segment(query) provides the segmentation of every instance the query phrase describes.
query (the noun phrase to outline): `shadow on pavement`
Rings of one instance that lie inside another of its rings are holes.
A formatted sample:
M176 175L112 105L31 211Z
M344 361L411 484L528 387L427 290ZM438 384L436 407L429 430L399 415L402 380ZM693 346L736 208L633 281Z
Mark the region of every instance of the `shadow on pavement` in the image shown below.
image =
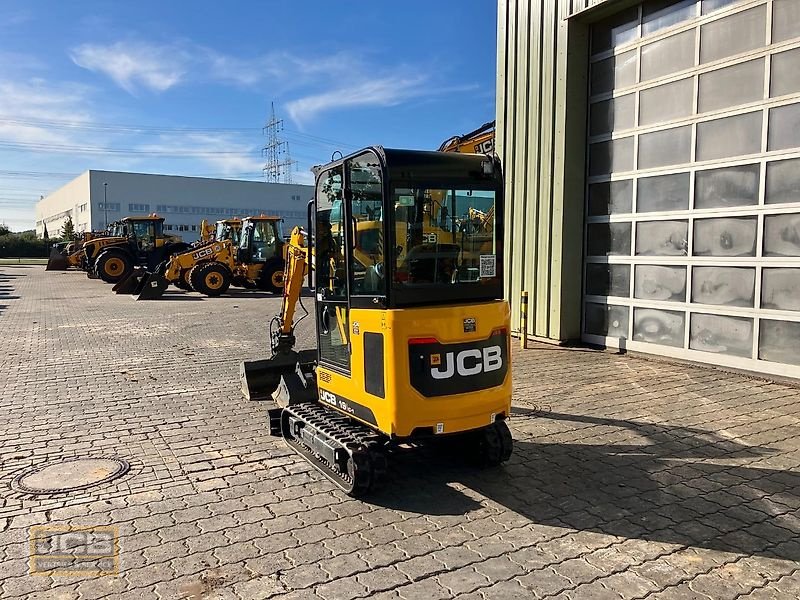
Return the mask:
M705 430L640 422L555 413L543 413L514 407L516 417L585 423L635 432L642 437L631 440L630 432L618 437L626 442L608 444L537 442L516 439L514 455L502 468L480 470L466 465L456 449L442 452L430 446L413 451L399 451L392 456L389 482L369 502L400 510L436 515L468 514L480 505L468 494L471 490L530 519L532 523L631 538L800 561L800 521L794 514L800 506L800 476L797 472L725 464L733 459L755 459L775 451L769 449L750 447Z

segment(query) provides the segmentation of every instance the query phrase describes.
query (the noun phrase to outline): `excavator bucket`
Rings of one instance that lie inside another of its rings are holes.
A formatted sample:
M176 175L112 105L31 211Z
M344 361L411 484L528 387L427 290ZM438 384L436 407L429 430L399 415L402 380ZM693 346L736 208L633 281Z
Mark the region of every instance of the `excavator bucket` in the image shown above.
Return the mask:
M293 388L293 382L298 379L292 376L298 373L306 373L311 371L316 361L316 350L301 350L298 352L292 351L285 353L279 353L268 359L249 361L243 361L240 366L240 377L242 392L245 398L249 400L268 400L273 399L273 394L281 387ZM292 398L292 403L298 399L293 394L289 394ZM298 388L297 393L305 393ZM283 391L292 392L291 388Z
M160 270L156 271L148 275L142 282L138 289L138 293L137 300L147 300L156 299L162 297L165 290L169 287L169 282Z
M51 250L46 267L46 270L67 270L69 264L67 255L57 247L54 246Z
M112 287L112 291L118 294L138 294L142 286L144 281L148 276L147 271L141 267L134 267L130 275L126 278L119 281Z

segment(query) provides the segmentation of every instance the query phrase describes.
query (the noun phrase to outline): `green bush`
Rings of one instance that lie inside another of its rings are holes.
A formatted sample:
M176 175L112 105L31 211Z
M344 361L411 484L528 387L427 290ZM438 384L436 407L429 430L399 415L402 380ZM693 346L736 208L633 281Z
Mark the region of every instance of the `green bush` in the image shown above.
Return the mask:
M49 253L49 246L45 241L36 237L35 232L29 231L20 233L4 232L0 231L0 258L33 257L46 257ZM49 242L50 245L59 240L51 238Z

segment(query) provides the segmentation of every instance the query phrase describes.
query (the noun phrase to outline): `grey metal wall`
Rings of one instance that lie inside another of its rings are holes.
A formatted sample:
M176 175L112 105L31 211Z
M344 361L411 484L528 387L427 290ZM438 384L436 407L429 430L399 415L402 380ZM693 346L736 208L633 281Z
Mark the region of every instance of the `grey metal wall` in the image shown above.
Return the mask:
M503 162L506 179L506 232L507 297L512 301L512 328L519 332L519 299L521 291L528 290L530 299L528 335L559 340L580 338L582 231L584 198L587 48L588 26L580 19L567 19L571 15L600 4L619 4L612 0L498 0L497 95L497 150Z

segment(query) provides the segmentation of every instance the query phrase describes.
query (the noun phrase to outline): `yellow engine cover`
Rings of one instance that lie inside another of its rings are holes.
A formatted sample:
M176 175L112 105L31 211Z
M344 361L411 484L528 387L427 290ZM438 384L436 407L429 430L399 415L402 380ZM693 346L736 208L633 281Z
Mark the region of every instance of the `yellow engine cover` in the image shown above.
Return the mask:
M487 426L497 418L510 416L511 396L510 340L510 310L507 301L493 301L482 303L441 307L385 310L373 309L351 309L345 322L350 345L350 373L325 365L324 358L317 370L320 400L370 425L388 435L399 438L425 433L444 434L468 431Z

